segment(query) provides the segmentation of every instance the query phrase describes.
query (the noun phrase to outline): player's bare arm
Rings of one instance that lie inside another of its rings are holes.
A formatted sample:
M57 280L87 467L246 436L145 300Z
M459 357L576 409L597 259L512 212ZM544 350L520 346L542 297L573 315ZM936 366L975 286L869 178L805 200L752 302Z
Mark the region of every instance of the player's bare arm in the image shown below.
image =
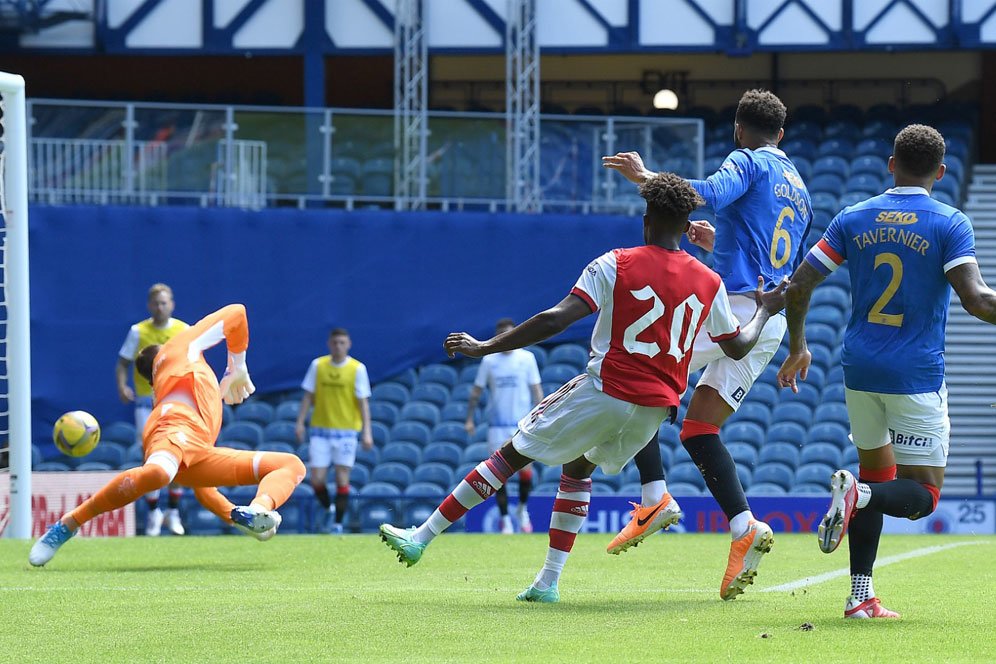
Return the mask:
M476 433L476 428L474 418L475 412L482 393L482 389L474 384L469 395L467 405L467 414L464 427L468 434L472 436Z
M593 313L590 307L578 296L571 294L553 307L537 314L519 325L486 341L480 341L466 333L450 333L444 343L444 348L450 357L454 357L457 352L470 357L477 357L522 348L545 340L561 332L578 320Z
M985 283L977 263L973 262L960 265L949 270L946 274L948 280L957 294L964 309L973 316L988 323L996 325L996 293Z
M134 392L128 384L128 374L132 363L122 357L118 357L115 367L115 374L118 394L122 403L129 403L134 402L135 398Z
M786 296L786 313L790 352L779 369L778 376L779 387L790 387L794 392L798 392L797 377L806 380L811 362L811 354L808 350L805 338L805 321L813 290L824 280L824 276L807 262L803 262L793 275Z
M361 441L364 449L368 450L372 449L374 444L372 434L370 411L368 398L362 398L358 400L361 413L362 426Z
M654 173L646 168L640 156L637 152L620 152L613 156L603 156L602 161L603 167L617 171L627 179L635 184L640 184L646 179Z
M300 402L299 411L296 421L295 427L295 431L298 442L304 442L306 431L306 420L314 399L312 392L305 391Z
M724 353L729 357L735 360L741 359L747 355L759 339L761 331L771 316L781 311L785 304L785 294L789 281L784 281L770 291L763 291L763 278L758 276L758 286L755 292L755 297L758 305L753 318L745 325L741 327L740 334L735 337L718 342Z
M709 222L705 220L692 220L686 233L689 240L692 244L712 253L714 248L715 238L715 227Z

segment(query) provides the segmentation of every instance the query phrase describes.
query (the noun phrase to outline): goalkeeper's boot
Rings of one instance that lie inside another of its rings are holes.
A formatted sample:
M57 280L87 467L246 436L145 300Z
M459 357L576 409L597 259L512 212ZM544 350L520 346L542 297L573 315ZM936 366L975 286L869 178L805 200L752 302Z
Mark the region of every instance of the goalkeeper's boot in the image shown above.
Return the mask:
M516 597L516 601L543 603L555 603L559 602L560 598L558 587L554 584L546 589L541 590L532 585L520 593Z
M858 495L857 482L852 473L846 470L838 470L832 474L830 483L831 495L831 504L826 514L821 521L818 530L818 540L820 548L825 554L836 550L846 533L849 522L854 512Z
M751 519L746 533L732 542L726 571L721 586L720 593L722 600L731 600L743 593L747 586L753 584L762 557L771 550L773 543L773 535L770 527L763 522Z
M255 505L241 506L233 508L230 514L234 526L241 531L262 541L273 536L283 519L276 510L265 510ZM268 537L260 537L272 530Z
M844 616L846 618L860 619L879 618L900 618L900 614L890 610L882 606L880 601L877 597L873 597L860 603L852 597L848 597L845 605Z
M75 535L75 531L70 531L60 520L47 529L46 533L34 543L29 554L29 561L32 566L40 567L44 565L53 558L58 549L66 542Z
M659 502L653 505L645 506L632 503L634 509L630 513L631 519L615 538L611 541L607 548L607 552L611 554L618 554L641 543L644 539L660 530L668 528L678 522L682 515L679 505L669 493L665 493Z
M380 538L388 547L395 551L400 562L405 563L408 568L419 562L428 543L418 542L412 538L416 528L403 529L395 527L389 524L382 524L379 529Z

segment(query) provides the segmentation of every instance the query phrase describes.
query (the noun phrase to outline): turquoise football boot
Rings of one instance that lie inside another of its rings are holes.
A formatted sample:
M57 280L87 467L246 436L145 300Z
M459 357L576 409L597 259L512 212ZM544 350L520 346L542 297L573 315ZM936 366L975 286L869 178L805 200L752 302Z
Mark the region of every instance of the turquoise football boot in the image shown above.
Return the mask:
M557 603L561 599L557 585L551 586L545 590L541 590L532 585L515 597L517 601L545 603Z
M58 549L65 543L75 535L75 531L70 531L60 520L47 529L46 533L34 543L29 554L29 561L32 566L39 567L44 565L53 558Z
M409 567L415 565L421 558L428 544L417 542L412 538L415 531L414 527L407 529L402 529L386 524L382 524L379 529L380 537L386 545L397 553L398 559Z

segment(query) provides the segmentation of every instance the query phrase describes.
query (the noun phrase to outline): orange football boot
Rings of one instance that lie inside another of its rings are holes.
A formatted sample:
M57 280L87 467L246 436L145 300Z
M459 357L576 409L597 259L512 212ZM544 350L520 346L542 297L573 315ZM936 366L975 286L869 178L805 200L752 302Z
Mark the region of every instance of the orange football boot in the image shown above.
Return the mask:
M761 521L751 520L745 534L732 542L726 571L721 586L720 593L722 600L731 600L743 593L747 586L752 584L756 575L762 556L770 551L773 545L773 536L771 528Z
M607 548L608 553L617 555L631 547L635 547L647 537L678 522L682 515L678 504L669 493L665 493L659 502L650 506L643 506L636 503L631 503L634 508L630 513L632 518L610 543Z

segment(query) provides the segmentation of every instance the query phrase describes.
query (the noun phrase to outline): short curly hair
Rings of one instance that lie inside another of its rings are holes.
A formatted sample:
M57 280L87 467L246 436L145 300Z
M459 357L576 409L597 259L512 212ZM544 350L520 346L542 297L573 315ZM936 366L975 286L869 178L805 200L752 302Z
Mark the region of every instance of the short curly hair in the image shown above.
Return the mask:
M902 129L895 138L893 153L897 167L906 174L918 177L923 177L935 175L945 157L945 145L943 137L937 130L930 126L919 124L912 124Z
M705 204L704 200L685 179L672 173L663 172L651 175L640 186L640 195L646 200L648 214L657 218L681 220L685 220L692 211Z
M737 123L768 136L775 136L784 125L787 113L786 107L774 93L761 89L754 89L744 92L738 104L735 118Z

